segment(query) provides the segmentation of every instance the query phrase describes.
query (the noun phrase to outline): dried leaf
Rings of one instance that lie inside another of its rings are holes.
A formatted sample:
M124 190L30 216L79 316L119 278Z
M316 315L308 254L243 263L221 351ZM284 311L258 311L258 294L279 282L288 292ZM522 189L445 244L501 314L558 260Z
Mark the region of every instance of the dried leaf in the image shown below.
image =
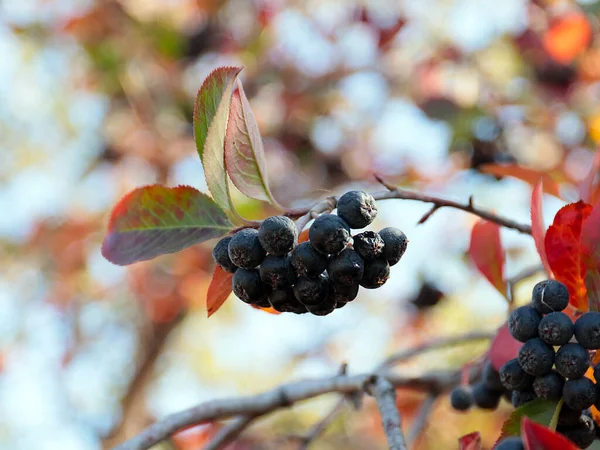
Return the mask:
M507 297L507 287L504 278L504 267L505 253L500 240L500 227L495 223L483 220L479 220L474 226L472 230L469 250L469 254L477 268L488 280L503 296Z
M546 173L525 167L520 166L517 164L485 164L480 167L481 172L497 176L510 176L521 180L533 186L537 185L541 178L543 182L543 188L545 193L559 197L560 197L560 189L559 185L551 176Z
M535 186L532 192L531 203L531 210L530 210L532 226L532 235L543 265L548 275L551 277L552 273L547 257L544 242L546 231L543 220L543 211L542 207L543 191L543 182L541 179Z
M232 282L233 274L226 271L217 265L215 268L210 284L208 288L206 301L208 317L211 317L224 303L232 292Z

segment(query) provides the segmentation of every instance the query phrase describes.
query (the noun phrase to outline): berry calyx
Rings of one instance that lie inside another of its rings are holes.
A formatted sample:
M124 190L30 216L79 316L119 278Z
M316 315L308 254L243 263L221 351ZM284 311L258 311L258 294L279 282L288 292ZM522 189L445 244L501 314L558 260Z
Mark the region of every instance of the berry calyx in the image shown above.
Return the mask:
M573 323L569 317L562 312L552 312L543 317L538 326L538 334L541 339L548 344L554 346L563 345L569 342L573 335L574 329Z
M521 342L526 342L530 339L538 336L538 329L542 316L537 310L529 306L522 306L511 312L508 321L508 326L510 334L516 339Z
M350 241L350 227L341 218L336 215L330 214L325 214L316 218L309 230L309 240L312 246L319 252L325 254L336 254L342 251Z
M555 352L554 349L539 338L533 338L524 343L519 352L518 357L519 362L524 371L534 376L541 376L550 372L554 363Z
M260 243L266 252L272 255L279 256L283 256L292 250L297 243L298 237L298 231L294 222L289 218L285 216L272 216L263 221L258 231L258 236Z
M351 228L356 229L364 228L373 222L378 212L375 200L370 194L362 191L349 191L342 195L337 202L337 215L344 220Z
M561 282L554 280L545 280L538 283L534 287L532 297L533 305L540 313L545 314L563 310L569 305L569 293L567 287Z
M365 231L361 233L353 236L353 247L365 261L381 257L383 253L385 243L379 234L373 231Z
M566 378L573 379L580 378L584 376L590 364L590 359L589 352L581 345L577 343L567 343L558 350L555 357L555 367L557 372Z

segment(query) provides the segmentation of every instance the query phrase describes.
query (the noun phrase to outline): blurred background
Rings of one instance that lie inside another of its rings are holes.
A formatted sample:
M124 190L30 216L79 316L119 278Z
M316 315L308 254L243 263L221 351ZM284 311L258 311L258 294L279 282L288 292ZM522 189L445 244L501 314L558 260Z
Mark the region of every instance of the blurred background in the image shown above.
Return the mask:
M578 199L573 186L587 174L600 136L600 2L587 0L0 0L0 448L8 450L107 450L167 414L212 398L256 393L288 380L335 374L344 361L352 373L372 369L388 354L434 338L476 330L492 330L506 319L507 303L475 270L466 255L474 216L442 208L423 225L415 226L430 205L400 200L383 201L373 230L391 225L401 228L410 239L409 249L385 286L376 292L363 290L356 301L326 317L266 314L232 298L208 321L204 300L214 266L211 256L212 242L125 268L104 261L99 251L111 208L127 190L150 183L188 184L207 191L193 140L191 119L195 93L211 70L222 65L243 65L242 80L264 138L271 186L278 201L291 206L357 187L381 191L371 174L375 172L404 187L464 201L473 193L476 204L527 224L531 186L541 171L561 195L545 195L546 224L563 203ZM489 449L512 408L504 402L497 412L452 413L446 395L435 399L431 419L412 447L420 449L456 448L457 437L479 429ZM290 436L304 433L334 405L336 397L325 397L259 420L230 449L297 449ZM369 400L360 412L346 407L312 449L387 449L375 405ZM407 373L458 367L485 352L486 342L428 354L398 368ZM509 276L540 263L531 238L503 229ZM163 450L200 450L216 427L205 425L191 429L156 447ZM404 390L397 397L408 431L425 396ZM243 216L260 219L276 212L237 193L236 201ZM489 173L489 164L517 163L532 170L516 178ZM518 286L519 301L526 302L535 277Z

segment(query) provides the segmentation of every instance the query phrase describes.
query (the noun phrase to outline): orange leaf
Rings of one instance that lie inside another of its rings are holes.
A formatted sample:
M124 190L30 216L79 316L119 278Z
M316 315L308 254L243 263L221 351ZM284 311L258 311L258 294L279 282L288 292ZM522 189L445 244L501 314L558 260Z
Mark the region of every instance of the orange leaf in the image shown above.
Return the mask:
M520 349L523 344L515 339L511 334L506 323L498 330L498 332L490 346L489 353L489 358L492 365L497 371L508 361L517 357Z
M542 179L545 193L558 197L560 197L560 189L559 185L551 176L546 173L535 170L515 164L485 164L480 167L481 172L497 176L510 176L521 180L533 186L537 185L540 179Z
M527 417L524 417L521 423L521 432L524 443L527 450L578 450L578 448L562 435L540 424L533 421Z
M546 231L543 220L542 200L543 196L543 182L541 178L540 181L535 186L532 193L531 202L531 210L530 210L532 226L532 235L534 239L536 247L541 259L543 265L548 275L552 277L552 272L547 257L544 242Z
M569 64L580 54L584 51L591 39L592 35L590 24L585 15L578 13L574 13L556 20L545 33L543 41L544 47L548 54L556 61L562 64Z
M233 274L225 271L221 267L217 265L210 283L207 294L207 313L209 317L219 309L228 298L232 291L232 282Z
M309 229L306 229L299 234L298 240L298 244L305 242L309 240L308 233L309 233Z
M459 450L481 450L482 448L481 437L479 432L474 432L463 436L459 438Z
M495 223L483 220L479 220L474 226L472 230L469 251L471 258L478 269L503 296L507 297L507 287L504 278L504 263L505 257L500 238L500 227Z
M587 311L588 307L587 294L585 283L586 270L582 260L582 250L580 241L583 221L591 214L592 206L580 201L565 206L558 211L551 226L547 230L545 238L545 248L549 264L556 279L568 286L570 297L570 304L581 311Z
M253 305L251 305L253 308L266 312L270 314L277 315L281 314L282 313L278 311L271 307L260 307Z

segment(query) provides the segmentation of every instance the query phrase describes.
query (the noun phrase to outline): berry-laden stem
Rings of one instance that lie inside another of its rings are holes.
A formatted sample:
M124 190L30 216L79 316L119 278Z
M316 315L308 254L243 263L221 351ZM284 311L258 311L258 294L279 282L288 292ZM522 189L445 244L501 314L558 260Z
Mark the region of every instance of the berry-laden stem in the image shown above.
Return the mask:
M432 214L440 208L447 207L461 210L475 215L481 218L507 228L514 229L522 233L532 235L531 226L519 223L510 219L500 216L492 212L474 206L472 197L470 197L467 203L463 203L434 196L406 190L390 184L376 176L377 180L389 190L375 192L371 194L375 200L398 199L418 201L433 204L432 208L419 220L419 223L423 223L430 218ZM328 197L328 198L313 205L313 207L288 210L286 215L297 220L297 227L301 231L314 216L334 209L337 204L338 197Z
M396 403L396 392L392 384L386 379L380 376L376 376L366 385L366 390L374 396L377 403L388 444L390 450L407 450L406 444L401 427L401 418Z

